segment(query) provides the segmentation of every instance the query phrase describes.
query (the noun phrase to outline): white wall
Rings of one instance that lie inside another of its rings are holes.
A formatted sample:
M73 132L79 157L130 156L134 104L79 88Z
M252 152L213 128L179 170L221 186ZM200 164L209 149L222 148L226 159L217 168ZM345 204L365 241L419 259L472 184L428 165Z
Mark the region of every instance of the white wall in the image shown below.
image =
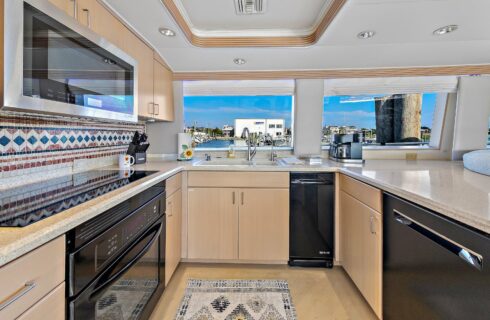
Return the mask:
M294 151L295 155L317 155L321 154L322 120L323 112L324 90L324 80L320 79L300 79L296 81L296 90L294 112Z
M175 81L173 82L175 117L175 122L169 122L147 123L147 132L149 137L150 147L148 152L149 156L156 155L160 156L165 155L175 155L178 153L177 148L177 133L184 131L183 93L183 81Z
M452 160L460 160L465 152L481 149L485 149L487 145L487 136L490 113L490 77L486 76L466 76L460 78L459 86L458 103L455 119L454 138L454 144L452 154Z

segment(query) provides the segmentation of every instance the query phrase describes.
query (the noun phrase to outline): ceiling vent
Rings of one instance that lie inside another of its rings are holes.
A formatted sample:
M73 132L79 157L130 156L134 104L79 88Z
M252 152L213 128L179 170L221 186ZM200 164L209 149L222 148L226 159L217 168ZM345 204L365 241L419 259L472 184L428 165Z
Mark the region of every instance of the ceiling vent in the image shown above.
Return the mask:
M243 15L260 14L265 12L265 4L266 0L234 0L235 4L236 12L239 15Z

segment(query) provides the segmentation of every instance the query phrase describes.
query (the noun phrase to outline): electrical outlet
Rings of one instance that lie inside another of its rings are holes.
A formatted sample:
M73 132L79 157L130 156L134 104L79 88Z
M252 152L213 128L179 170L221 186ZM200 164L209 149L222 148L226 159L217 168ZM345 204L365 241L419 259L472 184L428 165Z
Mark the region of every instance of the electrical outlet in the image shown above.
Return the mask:
M417 160L417 153L406 153L406 160L413 160L411 161Z

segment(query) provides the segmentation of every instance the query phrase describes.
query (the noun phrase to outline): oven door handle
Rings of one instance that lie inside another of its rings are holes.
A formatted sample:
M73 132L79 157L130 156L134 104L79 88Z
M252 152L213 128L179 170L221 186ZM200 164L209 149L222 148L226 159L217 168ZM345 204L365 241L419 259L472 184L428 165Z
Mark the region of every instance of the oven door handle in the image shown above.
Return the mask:
M161 233L163 226L163 222L158 223L160 224L155 225L147 232L138 238L131 247L126 250L125 254L121 257L110 267L105 271L101 277L103 280L106 276L110 277L102 283L97 285L93 290L90 296L90 300L98 296L105 291L105 289L109 287L121 277L124 273L138 262L138 260L146 254L154 243L159 237ZM147 237L153 233L155 233L151 238L145 245L144 248L131 258L129 262L113 275L109 276L119 265L121 261L125 260L137 244L143 239Z

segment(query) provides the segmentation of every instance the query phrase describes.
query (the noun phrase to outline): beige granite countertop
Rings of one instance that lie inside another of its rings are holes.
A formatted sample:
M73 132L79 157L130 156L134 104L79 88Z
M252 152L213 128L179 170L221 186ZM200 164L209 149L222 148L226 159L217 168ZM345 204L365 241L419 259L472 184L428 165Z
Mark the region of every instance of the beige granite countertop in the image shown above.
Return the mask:
M292 171L340 172L421 205L448 217L461 222L490 235L490 178L464 169L462 162L438 161L369 160L363 165L344 165L326 160L322 165L316 166L301 165L291 166L282 165L274 166L195 166L195 163L186 163L174 161L151 161L147 164L135 166L136 170L156 170L158 173L137 181L129 185L43 220L23 228L0 228L0 266L5 264L43 244L63 234L84 222L89 220L156 183L184 170L249 171Z

